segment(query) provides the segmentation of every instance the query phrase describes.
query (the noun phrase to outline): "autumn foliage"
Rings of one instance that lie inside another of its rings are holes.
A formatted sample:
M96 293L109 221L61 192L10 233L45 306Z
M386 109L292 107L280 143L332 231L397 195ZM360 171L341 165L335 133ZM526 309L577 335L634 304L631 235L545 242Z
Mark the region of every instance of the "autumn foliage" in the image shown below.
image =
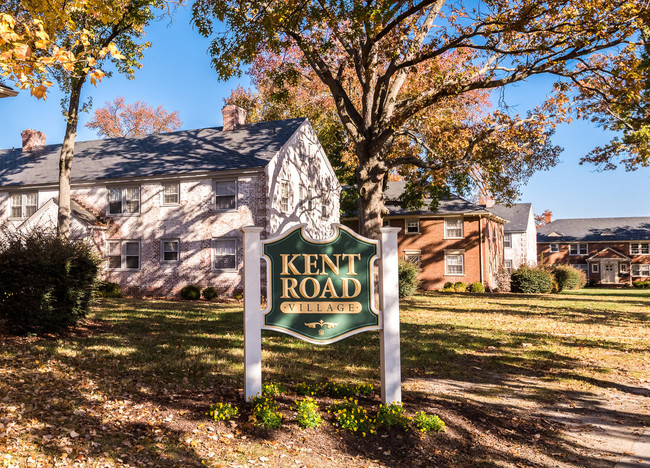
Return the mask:
M85 126L88 128L96 130L99 136L103 138L134 137L174 131L180 128L182 124L178 111L169 112L160 105L156 108L148 106L144 101L138 101L132 104L125 103L124 97L116 97L112 103L107 102L105 106L97 109L93 117Z

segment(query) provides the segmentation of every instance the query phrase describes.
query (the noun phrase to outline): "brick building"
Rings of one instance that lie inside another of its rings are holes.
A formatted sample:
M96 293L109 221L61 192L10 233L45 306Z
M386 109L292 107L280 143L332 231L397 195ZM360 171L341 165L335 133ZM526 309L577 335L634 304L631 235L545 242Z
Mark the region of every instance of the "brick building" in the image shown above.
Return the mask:
M419 210L404 209L399 202L399 196L404 192L405 182L390 182L385 192L386 206L388 213L384 218L384 224L401 228L398 238L399 253L401 257L414 261L421 267L421 288L430 290L441 289L446 282L463 282L467 284L480 282L489 287L494 287L496 273L503 264L503 245L505 220L482 206L474 204L458 196L454 196L441 200L436 211L428 209L431 200L425 200L425 207Z
M650 279L650 217L628 217L626 218L607 218L561 219L549 222L538 229L537 240L538 258L539 264L567 264L584 271L590 282L602 285L614 285L630 284L635 281Z
M123 288L154 295L172 295L188 283L217 287L225 293L240 287L243 249L241 227L249 225L264 227L263 237L271 236L304 222L311 236L318 239L328 236L330 224L339 222L340 185L310 123L305 119L245 124L245 112L233 105L224 107L224 127L181 131L142 137L76 142L72 174L72 210L71 231L74 236L91 239L97 250L105 259L103 274L106 279L120 283ZM23 230L38 226L54 227L57 219L58 162L61 145L44 145L44 134L27 130L23 135L23 148L0 151L0 226Z

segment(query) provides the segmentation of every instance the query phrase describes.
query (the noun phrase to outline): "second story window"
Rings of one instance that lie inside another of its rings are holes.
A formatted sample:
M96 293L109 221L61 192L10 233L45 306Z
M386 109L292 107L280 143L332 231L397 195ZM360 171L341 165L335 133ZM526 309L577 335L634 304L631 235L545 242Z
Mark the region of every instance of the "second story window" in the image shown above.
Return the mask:
M237 197L237 180L229 180L227 181L215 181L215 194L216 210L232 210L236 209Z
M180 202L180 183L172 183L168 184L163 184L163 205L178 205Z
M650 244L648 243L631 243L630 246L630 254L633 255L646 255L650 254Z
M109 214L113 215L118 214L138 214L140 211L140 187L111 187L108 194L109 200Z
M280 209L282 213L289 213L289 192L290 194L289 185L289 181L282 181L280 188Z
M27 193L16 193L11 195L11 218L21 219L28 218L36 212L38 208L38 199L37 192L31 192Z
M406 232L410 234L414 234L419 233L419 220L415 219L413 220L407 220L406 225Z
M555 243L554 244L550 244L550 252L552 253L556 253L560 251L559 246L559 244Z
M445 218L445 238L463 238L463 227L462 218Z
M588 244L570 244L570 255L587 255L588 250L587 245Z
M321 196L321 212L322 218L327 218L328 216L328 208L329 202L328 195L324 192Z
M512 235L511 233L508 233L504 234L504 247L507 248L511 248L512 246Z

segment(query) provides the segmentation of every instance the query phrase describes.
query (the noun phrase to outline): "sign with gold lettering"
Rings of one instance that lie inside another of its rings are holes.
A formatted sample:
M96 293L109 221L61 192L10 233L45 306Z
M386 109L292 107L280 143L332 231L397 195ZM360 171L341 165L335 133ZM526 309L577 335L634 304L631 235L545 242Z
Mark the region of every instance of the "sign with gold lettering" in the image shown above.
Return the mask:
M337 225L334 238L323 242L312 240L305 236L300 226L280 236L263 242L263 253L267 260L268 288L268 307L263 313L263 328L287 333L317 344L325 344L334 342L356 333L380 328L380 316L374 308L373 278L372 273L373 263L378 254L378 242L360 236L344 226Z

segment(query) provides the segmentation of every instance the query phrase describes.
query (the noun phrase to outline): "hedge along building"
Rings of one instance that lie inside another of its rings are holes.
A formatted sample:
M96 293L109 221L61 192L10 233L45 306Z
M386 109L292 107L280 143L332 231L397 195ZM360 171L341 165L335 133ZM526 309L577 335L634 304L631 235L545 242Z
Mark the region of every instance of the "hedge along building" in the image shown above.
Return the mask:
M429 209L431 200L424 200L424 208L417 210L405 209L399 200L405 189L405 181L388 182L384 193L386 212L384 216L384 225L401 229L398 235L398 251L400 257L416 263L422 270L419 278L421 282L420 287L429 290L442 289L445 283L463 282L469 284L479 282L490 288L496 287L496 274L504 264L504 219L482 206L474 204L456 195L440 200L436 211ZM348 218L352 226L355 222L355 218Z
M275 235L301 223L306 224L310 236L319 239L330 236L330 225L339 221L340 184L307 118L246 124L244 110L233 106L223 108L223 127L188 130L142 137L76 142L72 174L72 235L90 239L104 259L103 277L137 293L166 296L175 294L186 284L215 287L223 293L230 293L241 286L242 250L242 227L250 225L261 227L263 237ZM55 226L57 217L57 186L60 145L46 145L42 132L24 131L23 148L0 151L0 225L18 229Z
M611 286L630 284L636 281L650 280L650 217L599 218L561 219L551 221L549 216L548 223L537 230L538 262L543 265L567 264L584 271L590 283Z

